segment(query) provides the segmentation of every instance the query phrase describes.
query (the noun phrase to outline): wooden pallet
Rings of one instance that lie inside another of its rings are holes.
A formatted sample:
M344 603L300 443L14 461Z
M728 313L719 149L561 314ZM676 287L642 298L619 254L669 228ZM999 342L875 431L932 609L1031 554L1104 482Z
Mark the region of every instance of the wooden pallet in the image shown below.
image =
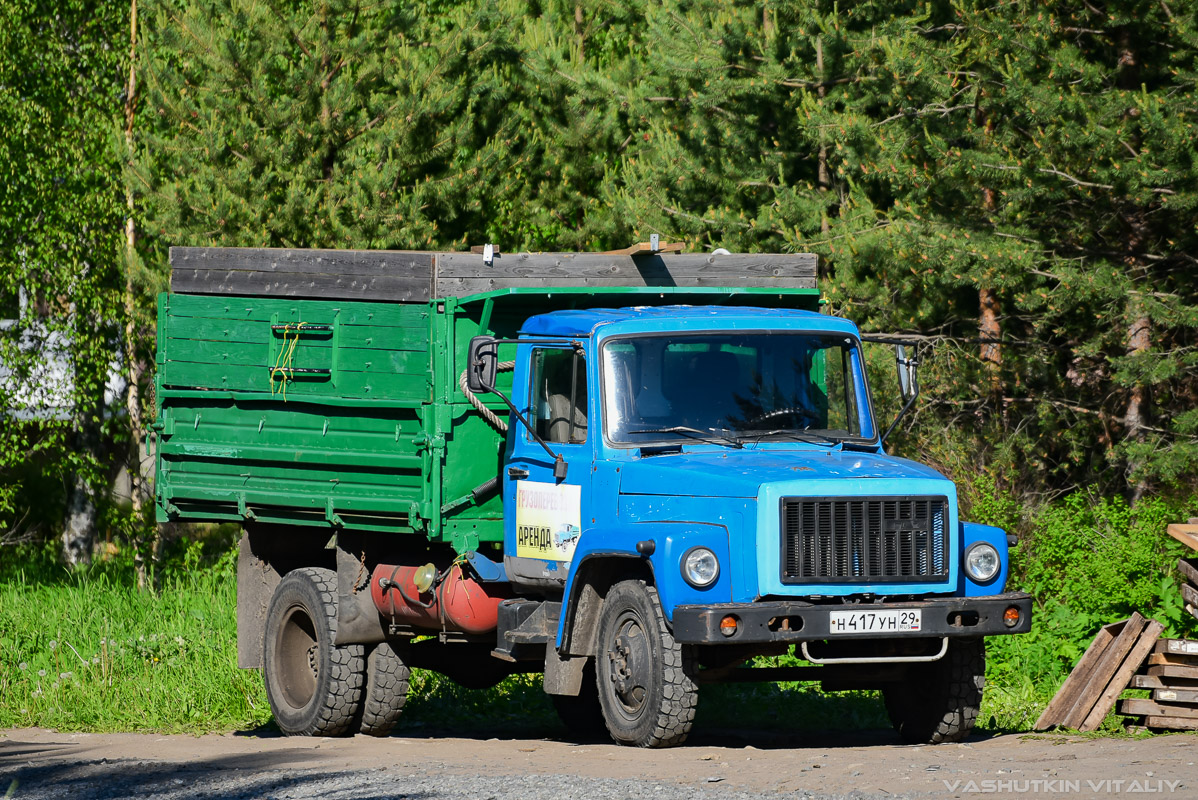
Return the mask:
M1100 630L1084 655L1036 723L1034 729L1041 730L1059 726L1090 732L1097 729L1155 646L1163 628L1161 624L1135 613L1127 620L1109 625Z
M1132 698L1121 700L1118 712L1136 718L1128 724L1153 729L1184 730L1198 730L1198 641L1179 639L1161 639L1157 643L1140 674L1133 677L1131 688L1152 689L1152 698Z

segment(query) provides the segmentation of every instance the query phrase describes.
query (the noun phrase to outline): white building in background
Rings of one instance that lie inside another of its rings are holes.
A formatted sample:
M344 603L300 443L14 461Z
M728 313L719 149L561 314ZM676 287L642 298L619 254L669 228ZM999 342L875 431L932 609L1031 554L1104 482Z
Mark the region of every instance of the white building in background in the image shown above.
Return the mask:
M74 373L70 358L70 333L51 329L43 321L28 322L30 300L22 288L17 298L0 299L0 337L14 345L30 358L21 358L21 365L4 363L4 347L0 347L0 396L5 402L0 417L26 421L71 420L74 413ZM104 394L104 412L105 418L124 413L124 393L127 385L119 363L114 361L110 366ZM122 470L113 488L117 498L127 498L129 494L129 476Z
M73 410L74 373L70 362L69 333L51 329L42 322L22 325L22 319L28 319L29 298L22 288L16 303L0 304L0 331L17 331L15 339L18 348L25 353L34 355L24 366L30 366L29 374L18 374L4 362L4 352L0 349L0 394L6 401L4 415L10 418L29 420L71 419ZM123 395L127 384L118 363L114 362L110 367L105 389L105 414L110 416L123 406Z

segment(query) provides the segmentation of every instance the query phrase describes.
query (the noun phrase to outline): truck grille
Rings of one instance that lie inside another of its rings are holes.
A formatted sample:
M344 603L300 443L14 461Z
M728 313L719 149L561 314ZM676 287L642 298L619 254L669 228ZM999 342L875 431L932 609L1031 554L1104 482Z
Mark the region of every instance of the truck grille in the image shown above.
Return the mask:
M781 503L782 583L929 581L948 578L948 503L944 497L889 498L784 498Z

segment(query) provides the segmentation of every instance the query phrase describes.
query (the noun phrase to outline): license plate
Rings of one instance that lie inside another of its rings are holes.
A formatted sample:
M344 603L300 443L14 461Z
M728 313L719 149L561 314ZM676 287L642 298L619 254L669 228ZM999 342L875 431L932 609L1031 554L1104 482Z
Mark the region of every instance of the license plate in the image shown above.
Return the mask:
M921 630L921 609L895 609L893 610L849 611L834 611L830 613L829 630L830 634L908 632Z

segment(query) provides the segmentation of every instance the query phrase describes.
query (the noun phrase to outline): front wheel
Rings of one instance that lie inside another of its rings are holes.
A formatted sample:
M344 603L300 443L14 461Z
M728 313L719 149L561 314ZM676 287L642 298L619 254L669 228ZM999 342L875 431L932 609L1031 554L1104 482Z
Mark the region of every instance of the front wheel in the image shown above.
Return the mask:
M959 742L966 738L973 729L980 707L983 692L985 665L985 639L951 639L946 654L937 661L914 666L906 681L889 685L882 690L888 714L895 729L906 742L932 744Z
M264 674L267 697L276 723L285 735L337 736L355 732L350 729L362 702L364 675L363 645L337 646L333 644L337 622L336 574L327 569L303 568L288 573L276 588L267 614L264 647Z
M637 580L619 582L609 591L602 606L595 671L600 704L608 731L617 743L645 747L668 747L684 742L693 724L697 704L696 661L693 647L678 645L667 627L655 588Z

